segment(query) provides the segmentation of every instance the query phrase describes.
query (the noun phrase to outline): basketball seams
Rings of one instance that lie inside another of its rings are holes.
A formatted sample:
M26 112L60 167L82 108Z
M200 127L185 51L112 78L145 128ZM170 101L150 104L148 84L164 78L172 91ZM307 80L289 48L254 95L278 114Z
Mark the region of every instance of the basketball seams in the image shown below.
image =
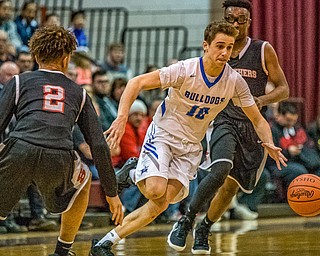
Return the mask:
M320 188L315 186L312 186L304 184L299 184L297 185L293 185L288 188L291 189L297 187L301 187L302 186L304 188L312 188L316 189L320 191Z

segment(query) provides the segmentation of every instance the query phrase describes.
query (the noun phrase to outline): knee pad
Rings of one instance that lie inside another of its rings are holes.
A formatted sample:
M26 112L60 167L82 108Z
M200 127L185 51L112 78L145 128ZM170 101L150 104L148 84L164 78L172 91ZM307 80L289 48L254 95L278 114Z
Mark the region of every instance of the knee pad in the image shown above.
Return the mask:
M229 174L232 166L232 165L230 162L222 161L216 163L211 166L211 170L208 175L211 182L212 182L213 186L220 187L222 186L225 180Z

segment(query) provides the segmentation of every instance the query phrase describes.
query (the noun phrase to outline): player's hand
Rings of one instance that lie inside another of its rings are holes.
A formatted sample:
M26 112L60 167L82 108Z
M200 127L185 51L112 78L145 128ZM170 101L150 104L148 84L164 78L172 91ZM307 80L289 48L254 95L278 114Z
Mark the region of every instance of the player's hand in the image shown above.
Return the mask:
M255 102L259 110L261 110L264 105L263 104L262 100L258 97L254 97Z
M107 136L106 141L108 144L110 148L110 150L115 152L118 148L120 144L121 139L125 131L125 127L127 120L126 118L117 117L111 125L109 129L103 133Z
M123 220L124 216L124 214L121 201L120 200L118 195L114 197L110 197L106 196L106 199L109 205L110 210L112 214L112 221L114 221L115 225L119 225L118 224L122 225Z
M285 166L285 167L287 166L286 161L288 161L286 157L281 153L282 149L278 147L271 143L262 143L262 145L268 152L271 158L273 158L276 162L277 168L280 170L282 170L281 165Z

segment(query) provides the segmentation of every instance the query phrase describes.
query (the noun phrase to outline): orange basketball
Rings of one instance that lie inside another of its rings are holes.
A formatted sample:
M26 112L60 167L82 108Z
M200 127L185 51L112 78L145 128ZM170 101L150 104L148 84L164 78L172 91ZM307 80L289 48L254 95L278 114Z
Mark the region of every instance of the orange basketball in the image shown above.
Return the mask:
M295 178L290 184L288 188L287 195L287 199L290 206L293 211L302 216L315 216L320 214L320 177L312 174L304 174Z

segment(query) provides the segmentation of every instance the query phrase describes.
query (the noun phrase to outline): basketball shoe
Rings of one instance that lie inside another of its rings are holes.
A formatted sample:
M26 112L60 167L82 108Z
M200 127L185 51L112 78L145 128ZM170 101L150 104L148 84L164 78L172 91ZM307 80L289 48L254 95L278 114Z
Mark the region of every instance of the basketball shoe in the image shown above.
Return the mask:
M208 227L202 223L200 223L194 231L193 235L194 237L194 244L192 249L192 253L195 254L210 254L211 250L211 248L208 241L208 237L210 233L210 227Z
M168 236L167 242L171 248L175 249L177 251L182 251L185 249L186 245L186 239L189 232L192 228L193 224L186 216L182 216L179 220L179 221L174 224L172 229L169 235Z
M130 170L135 169L137 165L138 159L139 158L134 157L130 157L123 166L122 168L115 172L118 185L118 193L119 195L124 188L128 188L129 186L134 185L134 183L130 177Z
M113 243L110 241L106 241L100 245L96 245L96 243L99 241L95 239L93 240L92 241L92 245L91 249L89 253L89 256L114 256L114 255L111 250Z

